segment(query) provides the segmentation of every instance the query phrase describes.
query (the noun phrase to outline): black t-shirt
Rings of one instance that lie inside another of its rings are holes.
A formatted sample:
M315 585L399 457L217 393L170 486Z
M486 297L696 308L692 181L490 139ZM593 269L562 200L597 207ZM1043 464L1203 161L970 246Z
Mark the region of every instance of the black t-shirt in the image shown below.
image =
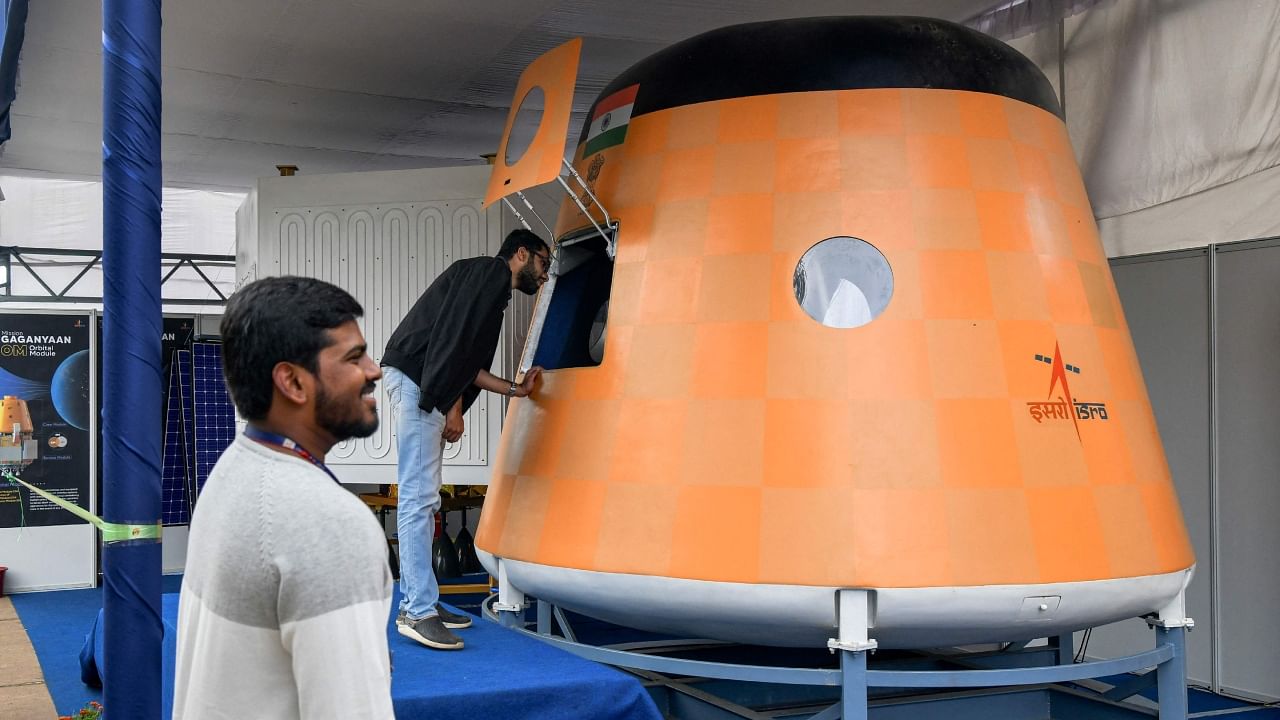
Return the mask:
M381 364L396 368L417 382L421 392L420 407L429 413L434 408L445 414L461 395L465 412L481 391L473 382L480 370L490 368L501 332L503 314L511 296L511 273L508 261L497 257L478 257L455 261L423 293L390 337Z

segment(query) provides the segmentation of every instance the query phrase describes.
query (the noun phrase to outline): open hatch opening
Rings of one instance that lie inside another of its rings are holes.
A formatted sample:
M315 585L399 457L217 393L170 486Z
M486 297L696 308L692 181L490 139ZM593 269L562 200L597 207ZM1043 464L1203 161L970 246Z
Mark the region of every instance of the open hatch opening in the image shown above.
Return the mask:
M522 369L536 365L548 370L567 368L599 366L603 360L610 295L614 265L608 250L617 228L609 228L609 242L594 229L563 238L557 245L550 279L544 286L534 316Z

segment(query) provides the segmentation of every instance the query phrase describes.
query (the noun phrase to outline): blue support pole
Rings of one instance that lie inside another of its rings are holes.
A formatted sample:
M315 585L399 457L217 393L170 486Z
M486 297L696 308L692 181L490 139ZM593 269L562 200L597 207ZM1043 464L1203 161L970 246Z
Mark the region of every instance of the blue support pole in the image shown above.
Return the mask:
M1156 627L1157 646L1168 645L1173 649L1172 657L1157 666L1157 674L1159 713L1160 720L1186 720L1188 713L1188 703L1186 681L1186 664L1185 627Z
M867 651L858 651L840 650L842 679L841 716L844 720L867 720L869 711L868 702Z
M1057 665L1071 665L1074 661L1074 637L1072 633L1065 633L1048 639L1049 646L1053 648L1055 652Z
M541 635L551 635L552 608L546 600L537 599L537 632Z
M102 433L104 470L103 517L106 522L155 527L161 520L161 387L160 218L162 185L160 139L160 73L161 13L159 0L103 0L103 36L104 348ZM159 538L103 543L104 611L104 706L110 720L158 720L161 716L162 659L161 578L161 547Z
M28 14L28 0L7 0L0 4L0 37L3 41L0 45L0 145L11 138L11 109L17 93L17 72L25 34L25 25Z
M514 629L521 629L525 626L522 612L504 610L498 612L499 622L501 626Z

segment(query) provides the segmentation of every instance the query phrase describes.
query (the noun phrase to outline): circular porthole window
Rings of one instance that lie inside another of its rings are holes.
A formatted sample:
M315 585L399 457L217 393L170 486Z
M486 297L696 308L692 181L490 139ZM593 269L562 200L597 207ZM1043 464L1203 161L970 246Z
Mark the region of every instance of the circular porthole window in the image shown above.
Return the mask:
M541 87L535 86L527 92L518 109L508 138L504 161L509 168L522 159L532 142L540 125L545 101L545 93Z
M893 276L891 267L882 253L871 244L857 238L842 236L825 239L812 247L800 259L793 276L793 290L798 303L810 317L828 327L841 328L855 328L871 322L887 309L893 293Z

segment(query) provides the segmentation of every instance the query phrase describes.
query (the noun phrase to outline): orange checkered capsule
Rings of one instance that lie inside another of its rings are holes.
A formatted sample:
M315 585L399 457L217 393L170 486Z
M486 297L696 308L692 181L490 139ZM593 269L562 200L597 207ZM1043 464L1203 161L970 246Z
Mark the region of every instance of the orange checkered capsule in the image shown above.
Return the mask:
M588 615L652 630L781 645L823 645L834 633L837 589L870 589L875 595L871 635L884 647L911 647L1041 637L1156 611L1180 596L1195 563L1127 326L1054 93L1038 68L1009 47L964 27L928 19L850 17L782 21L725 28L690 39L638 63L607 87L590 111L573 163L592 193L563 205L556 227L556 272L539 299L524 363L548 368L532 397L512 401L476 543L490 564L501 557L509 580L524 591Z

